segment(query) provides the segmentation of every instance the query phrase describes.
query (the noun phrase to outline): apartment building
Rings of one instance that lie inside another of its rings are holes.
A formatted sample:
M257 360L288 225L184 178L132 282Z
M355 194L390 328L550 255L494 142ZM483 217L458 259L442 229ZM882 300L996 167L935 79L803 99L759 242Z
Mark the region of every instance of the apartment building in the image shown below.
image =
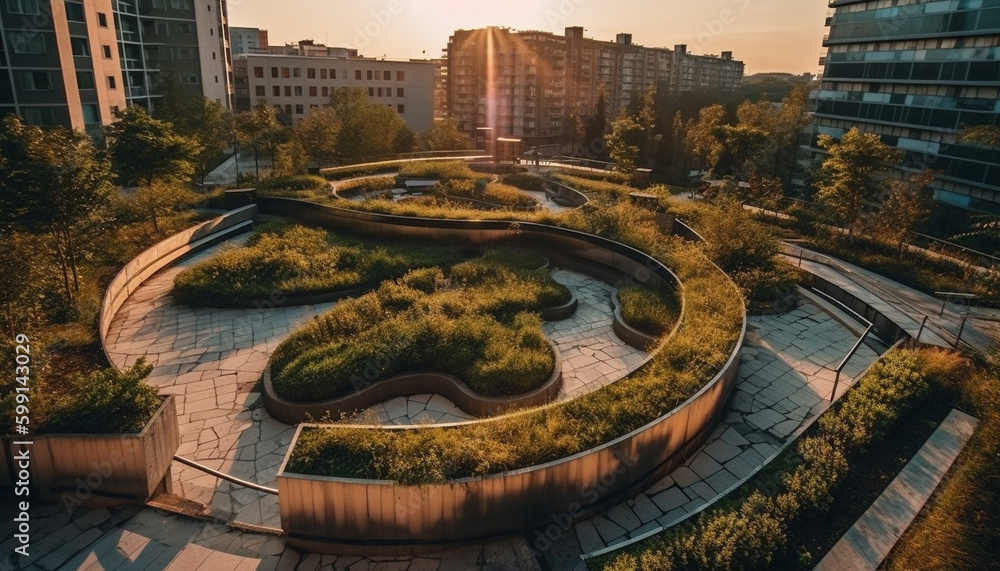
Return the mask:
M233 55L236 56L261 50L267 50L269 46L268 37L268 31L263 29L243 27L230 27L230 42Z
M229 39L227 0L112 0L127 101L155 111L158 100L162 97L164 84L169 80L182 94L201 95L224 104L228 108L232 108L232 57Z
M84 0L80 1L46 0L2 0L0 6L0 116L10 113L21 115L28 123L36 125L63 125L95 134L100 134L101 126L113 121L113 110L124 107L126 102L113 18L112 0Z
M436 65L429 61L401 61L358 57L357 50L324 46L308 41L271 48L268 53L252 53L239 56L235 62L234 77L236 88L236 109L250 109L259 100L264 100L273 105L291 122L301 119L310 111L327 103L333 90L344 87L361 88L367 93L370 102L384 104L396 110L410 128L418 132L426 131L432 126L434 117L434 77Z
M896 174L903 177L928 167L941 172L932 186L938 200L966 208L1000 211L1000 150L981 148L961 142L960 135L966 127L978 125L1000 126L1000 0L884 1L870 0L836 0L830 3L824 74L817 98L812 149L815 157L822 158L823 152L815 143L821 133L837 138L853 127L880 134L884 143L905 151L906 157Z
M592 113L602 92L611 111L627 107L640 98L649 84L674 93L708 88L730 90L740 87L745 65L733 59L731 51L717 56L691 55L684 44L672 48L650 48L633 44L631 34L619 34L613 42L585 38L582 27L567 27L563 36L537 31L516 32L504 28L490 27L476 30L457 30L450 39L446 50L448 87L447 106L449 115L457 120L460 129L473 134L479 128L490 127L498 134L525 138L527 144L553 143L568 138L569 116Z

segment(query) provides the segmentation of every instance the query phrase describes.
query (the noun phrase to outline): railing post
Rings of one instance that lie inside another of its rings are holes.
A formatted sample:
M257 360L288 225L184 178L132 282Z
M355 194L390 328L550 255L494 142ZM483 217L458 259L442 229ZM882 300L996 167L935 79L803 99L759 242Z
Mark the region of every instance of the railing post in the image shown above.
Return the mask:
M831 392L830 403L834 402L835 398L836 391L838 386L841 372L838 367L838 369L836 372L835 380L832 393Z
M916 337L915 340L918 344L919 343L922 332L924 329L926 325L928 318L929 317L925 315L922 321Z
M941 310L939 316L939 317L943 317L943 313L944 313L947 301L947 297L944 297L942 304Z
M961 340L962 334L963 334L965 325L966 325L967 317L963 315L961 322L960 328L958 332L954 348L957 349Z

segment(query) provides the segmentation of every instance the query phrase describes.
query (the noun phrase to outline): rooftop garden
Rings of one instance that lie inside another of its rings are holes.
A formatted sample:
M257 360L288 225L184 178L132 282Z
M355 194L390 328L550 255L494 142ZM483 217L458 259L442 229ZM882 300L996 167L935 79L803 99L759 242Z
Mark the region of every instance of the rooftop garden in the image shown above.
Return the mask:
M273 387L281 397L295 401L315 401L345 396L355 390L352 379L364 374L366 368L377 361L383 378L398 373L428 370L455 374L476 393L492 397L522 394L540 386L552 375L556 359L540 327L542 322L533 312L567 303L571 298L570 291L547 275L544 257L512 249L491 249L481 257L451 267L447 273L440 267L429 267L411 271L397 282L386 282L373 292L345 301L286 340L277 349L271 359Z

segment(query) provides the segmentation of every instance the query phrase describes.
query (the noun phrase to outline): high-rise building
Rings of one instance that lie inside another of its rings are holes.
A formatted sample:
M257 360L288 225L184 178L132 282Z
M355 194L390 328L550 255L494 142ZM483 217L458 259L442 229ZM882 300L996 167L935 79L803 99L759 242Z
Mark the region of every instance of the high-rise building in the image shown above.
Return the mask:
M125 106L126 100L113 19L112 0L63 1L57 0L4 0L0 5L0 115L12 113L21 115L28 123L38 125L62 125L99 135L101 126L112 122L114 110Z
M895 174L902 177L929 167L940 172L933 186L937 200L964 207L1000 211L1000 150L980 148L961 142L960 135L965 128L978 125L1000 126L1000 0L950 0L940 1L906 0L833 0L827 23L825 69L817 99L812 147L816 157L823 156L815 141L821 133L838 138L853 127L881 135L883 142L906 152L906 159Z
M164 85L170 83L183 94L202 95L224 104L229 109L232 105L232 58L229 42L227 0L113 0L127 103L141 105L155 112L158 100L162 97Z
M1 0L0 5L0 114L17 113L31 124L68 126L99 137L102 126L114 121L114 110L136 103L154 111L169 78L181 93L205 96L232 106L231 57L229 50L225 0L129 0Z
M552 143L571 137L570 116L593 112L602 93L612 113L637 101L650 84L673 93L704 89L732 90L740 86L745 64L733 59L731 52L723 52L720 57L689 54L684 44L671 49L645 47L633 44L631 34L619 34L614 42L585 38L582 27L567 27L563 36L537 31L515 32L504 28L490 27L484 29L455 31L447 46L448 111L462 130L471 133L482 128L492 128L494 134L522 137L530 144Z
M268 31L258 28L236 27L230 27L230 41L233 55L235 56L254 52L258 50L267 50L269 46L268 39Z
M297 44L270 47L268 53L250 53L239 56L235 61L234 78L236 89L236 110L248 110L259 100L265 100L276 107L285 120L294 122L304 117L312 109L325 105L334 89L345 87L360 88L367 92L369 102L387 105L397 111L411 129L421 133L432 127L434 116L434 71L437 65L429 61L410 60L404 61L358 57L356 49L329 47L309 41L304 41Z

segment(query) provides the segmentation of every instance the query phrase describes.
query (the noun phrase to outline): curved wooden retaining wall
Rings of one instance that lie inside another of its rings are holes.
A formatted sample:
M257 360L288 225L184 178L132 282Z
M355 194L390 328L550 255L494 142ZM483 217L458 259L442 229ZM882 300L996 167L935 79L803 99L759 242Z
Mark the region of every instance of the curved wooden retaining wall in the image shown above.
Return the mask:
M735 384L746 323L745 317L741 337L725 366L704 388L670 413L608 444L550 463L482 478L468 478L430 486L406 486L392 482L303 475L286 472L287 463L301 430L318 425L300 425L278 474L280 517L289 544L314 551L365 554L411 554L523 532L528 529L569 522L601 512L635 494L682 464L692 452L703 444L722 415ZM680 285L673 273L655 259L631 247L586 233L537 224L493 221L436 220L359 212L281 198L263 198L258 202L262 212L377 236L480 244L505 240L520 241L565 253L611 268L622 278L677 292Z
M340 418L342 413L347 414L370 407L397 397L418 394L439 394L454 402L458 408L469 414L479 417L495 416L516 408L525 408L541 406L555 399L562 385L561 357L557 347L549 341L555 359L553 372L541 386L524 394L500 398L488 397L475 393L455 375L433 372L417 372L394 375L381 380L369 381L359 377L357 381L361 386L359 391L343 397L316 403L300 403L286 400L276 394L271 381L269 365L264 371L263 378L265 408L272 417L287 424L301 423L306 413L317 419L329 412L333 419Z

